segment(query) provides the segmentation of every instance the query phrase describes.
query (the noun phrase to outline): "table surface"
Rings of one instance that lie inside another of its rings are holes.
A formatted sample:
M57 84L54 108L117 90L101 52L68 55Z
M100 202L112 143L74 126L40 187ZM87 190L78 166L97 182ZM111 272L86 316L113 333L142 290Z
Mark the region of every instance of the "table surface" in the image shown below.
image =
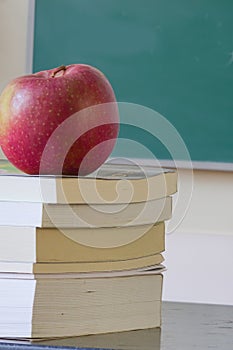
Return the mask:
M23 343L0 341L0 350L44 350L49 347L50 350L56 347L72 347L78 349L97 349L142 350L189 350L194 349L203 350L207 349L222 350L229 350L233 348L233 306L211 305L182 303L164 302L162 314L162 328L135 331L111 334L86 336L74 338L68 338L61 340L52 340L41 343Z

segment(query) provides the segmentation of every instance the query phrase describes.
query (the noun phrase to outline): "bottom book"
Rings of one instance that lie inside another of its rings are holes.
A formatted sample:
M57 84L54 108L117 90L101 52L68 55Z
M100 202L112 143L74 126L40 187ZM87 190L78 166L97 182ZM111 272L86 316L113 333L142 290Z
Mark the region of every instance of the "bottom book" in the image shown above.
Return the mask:
M153 270L139 271L133 275L118 275L103 274L85 278L75 274L69 274L65 278L58 275L40 276L37 280L36 275L31 279L13 274L1 274L0 285L0 338L41 338L66 337L144 329L160 327L161 321L161 302L163 277L160 268Z
M40 345L49 346L50 350L65 347L79 348L98 349L125 350L160 350L161 338L161 328L152 328L146 329L111 333L75 337L39 339L12 339L0 338L0 348L4 342L5 345L10 345L14 344L16 348L18 344L23 345L29 345L31 344L35 346Z

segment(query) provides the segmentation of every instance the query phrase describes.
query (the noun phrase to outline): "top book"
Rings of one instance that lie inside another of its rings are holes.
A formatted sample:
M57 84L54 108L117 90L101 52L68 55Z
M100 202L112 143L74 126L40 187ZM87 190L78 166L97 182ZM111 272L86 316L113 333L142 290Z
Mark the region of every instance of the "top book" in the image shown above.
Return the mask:
M0 201L18 201L63 204L123 204L135 202L141 202L156 199L163 198L173 194L177 191L177 174L175 170L157 168L153 166L141 166L125 164L114 164L108 163L104 164L95 172L87 176L82 177L66 176L49 176L45 175L41 176L28 175L19 171L11 165L8 161L2 160L0 163Z

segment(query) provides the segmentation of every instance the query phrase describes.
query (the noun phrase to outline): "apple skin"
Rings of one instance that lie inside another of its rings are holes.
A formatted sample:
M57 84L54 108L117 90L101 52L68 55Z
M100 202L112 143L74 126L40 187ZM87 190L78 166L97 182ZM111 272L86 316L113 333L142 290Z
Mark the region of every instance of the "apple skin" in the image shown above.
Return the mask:
M119 130L119 118L117 106L115 97L114 92L109 82L102 72L92 66L81 64L73 64L16 78L4 89L0 97L0 144L5 155L12 164L23 172L34 175L42 174L61 175L85 175L94 171L108 158L114 146ZM106 104L105 118L105 122L101 125L96 126L95 122L97 117L100 125L102 117L100 112L93 112L79 118L79 112L100 104ZM55 138L51 137L57 128L74 114L78 115L73 123ZM83 127L88 130L66 149L70 139L70 132L77 131ZM43 153L47 144L52 139L46 150L46 155ZM40 165L43 154L43 166ZM109 102L112 108L107 108Z

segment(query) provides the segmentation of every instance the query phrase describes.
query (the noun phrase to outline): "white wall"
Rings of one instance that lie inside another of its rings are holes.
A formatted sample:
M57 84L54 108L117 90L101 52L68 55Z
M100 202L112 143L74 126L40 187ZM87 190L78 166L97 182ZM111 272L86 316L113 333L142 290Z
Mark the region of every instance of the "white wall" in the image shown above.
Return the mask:
M0 60L0 91L2 91L3 87L12 79L18 76L25 74L29 67L27 66L29 62L27 58L28 42L28 34L27 27L28 29L29 11L29 0L22 0L18 1L12 0L0 0L0 45L1 49Z
M0 93L10 80L18 76L31 72L32 68L32 56L33 34L33 22L34 0L0 0L0 78ZM0 150L0 158L4 157Z
M191 202L187 213L184 219L178 229L179 232L190 233L200 233L223 234L233 234L233 172L229 171L223 171L193 170L194 182ZM182 177L183 181L188 182L188 179L191 175L190 170L181 169Z
M165 263L167 270L164 274L164 279L163 300L172 301L179 301L201 303L214 304L233 305L233 235L220 232L219 234L203 233L182 233L178 232L166 237L166 251L164 255L165 259Z
M183 221L176 231L166 236L166 242L165 263L167 270L164 275L164 291L163 296L164 300L222 304L228 304L233 305L233 172L194 170L194 187L191 202L187 213ZM184 180L190 176L190 170L181 170L184 176Z

